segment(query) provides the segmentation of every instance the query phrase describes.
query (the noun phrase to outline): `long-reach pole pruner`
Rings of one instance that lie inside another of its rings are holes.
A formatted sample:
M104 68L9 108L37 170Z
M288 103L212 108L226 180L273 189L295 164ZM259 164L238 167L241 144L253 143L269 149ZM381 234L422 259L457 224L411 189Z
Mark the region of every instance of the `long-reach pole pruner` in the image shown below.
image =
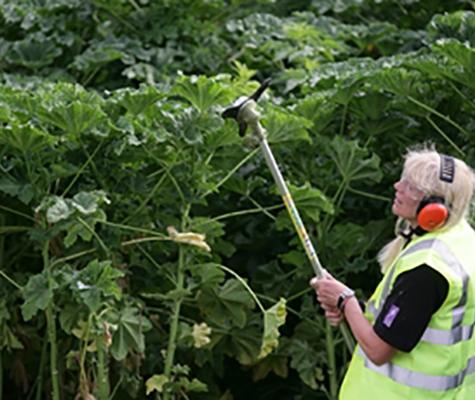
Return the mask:
M260 115L256 109L256 103L260 96L269 85L270 79L265 80L254 94L247 98L240 98L222 113L223 118L232 118L236 119L239 125L239 132L242 137L245 133L247 127L250 127L254 135L258 139L267 164L271 172L283 201L304 248L310 262L317 277L323 277L324 271L322 266L295 204L273 155L267 140L264 128L260 125ZM351 334L346 324L342 323L340 325L341 332L350 352L353 351L355 345Z

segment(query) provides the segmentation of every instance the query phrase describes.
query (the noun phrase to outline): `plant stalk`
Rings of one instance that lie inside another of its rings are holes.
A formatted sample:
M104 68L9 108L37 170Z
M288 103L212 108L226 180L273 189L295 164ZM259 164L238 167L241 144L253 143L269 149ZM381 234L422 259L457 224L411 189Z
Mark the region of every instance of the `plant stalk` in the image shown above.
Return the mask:
M179 298L174 303L171 320L170 331L165 362L164 371L165 376L170 379L172 368L174 364L174 358L176 347L178 327L180 316L181 306L183 299ZM180 291L184 289L185 273L185 252L186 250L184 246L180 245L178 249L178 260L177 277L176 290ZM187 221L190 208L190 204L186 205L184 214L183 214L181 227L182 231L186 230L186 222ZM165 400L171 400L171 392L165 391L163 398Z
M56 324L54 312L54 304L52 299L51 299L46 309L46 314L48 335L50 346L50 363L52 386L52 400L60 400L59 381L59 376L57 360L57 356L58 352L57 347L57 341ZM52 290L53 284L53 280L49 260L49 241L46 241L42 251L44 268L46 270L48 282L49 290Z
M43 386L44 368L45 366L47 354L47 342L48 344L47 337L46 337L48 333L45 334L44 342L42 348L40 363L38 374L38 379L36 391L36 400L41 400L42 396Z
M338 393L338 385L336 373L336 365L333 334L331 325L330 325L327 320L326 325L326 346L328 366L328 372L330 387L330 399L336 400Z
M102 336L96 340L98 360L97 370L98 380L98 396L99 400L108 400L109 398L110 389L108 377L108 356L107 349L104 342L104 337Z
M0 351L0 400L3 400L3 351Z
M164 373L167 378L171 378L171 372L174 362L174 358L176 347L177 334L181 308L182 299L177 299L174 304L167 350L165 364ZM185 251L184 246L179 246L179 254L177 278L177 283L176 290L182 290L184 286L184 267ZM164 400L171 400L171 394L165 391L164 396Z

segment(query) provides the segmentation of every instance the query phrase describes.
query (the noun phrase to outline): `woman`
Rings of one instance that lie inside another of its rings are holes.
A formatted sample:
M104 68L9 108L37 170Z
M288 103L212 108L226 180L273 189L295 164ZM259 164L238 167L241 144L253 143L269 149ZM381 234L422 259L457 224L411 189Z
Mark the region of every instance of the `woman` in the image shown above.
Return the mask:
M382 249L378 257L384 276L368 302L364 314L352 290L329 275L319 279L313 278L311 283L330 323L335 326L345 317L358 343L340 390L340 398L355 400L370 398L387 400L398 399L444 399L475 400L475 233L468 223L467 219L475 183L475 174L463 161L440 154L433 150L411 151L406 155L402 177L394 186L396 191L391 211L399 218L396 227L397 237Z

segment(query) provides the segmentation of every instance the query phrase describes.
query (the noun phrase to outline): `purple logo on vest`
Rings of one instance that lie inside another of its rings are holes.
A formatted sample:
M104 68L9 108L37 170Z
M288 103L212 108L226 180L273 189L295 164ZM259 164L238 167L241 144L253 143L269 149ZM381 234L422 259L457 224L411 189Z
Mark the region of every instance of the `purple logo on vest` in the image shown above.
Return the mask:
M391 305L389 310L385 316L383 320L383 324L387 327L390 328L400 310L400 308L394 305Z

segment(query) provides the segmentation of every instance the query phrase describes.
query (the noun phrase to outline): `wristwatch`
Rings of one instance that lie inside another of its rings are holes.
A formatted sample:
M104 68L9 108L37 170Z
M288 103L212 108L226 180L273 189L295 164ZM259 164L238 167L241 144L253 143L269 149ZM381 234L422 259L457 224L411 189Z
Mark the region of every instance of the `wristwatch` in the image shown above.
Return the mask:
M355 296L355 292L352 290L348 288L345 288L340 294L337 301L337 306L339 310L343 312L345 306L348 299L354 296Z

